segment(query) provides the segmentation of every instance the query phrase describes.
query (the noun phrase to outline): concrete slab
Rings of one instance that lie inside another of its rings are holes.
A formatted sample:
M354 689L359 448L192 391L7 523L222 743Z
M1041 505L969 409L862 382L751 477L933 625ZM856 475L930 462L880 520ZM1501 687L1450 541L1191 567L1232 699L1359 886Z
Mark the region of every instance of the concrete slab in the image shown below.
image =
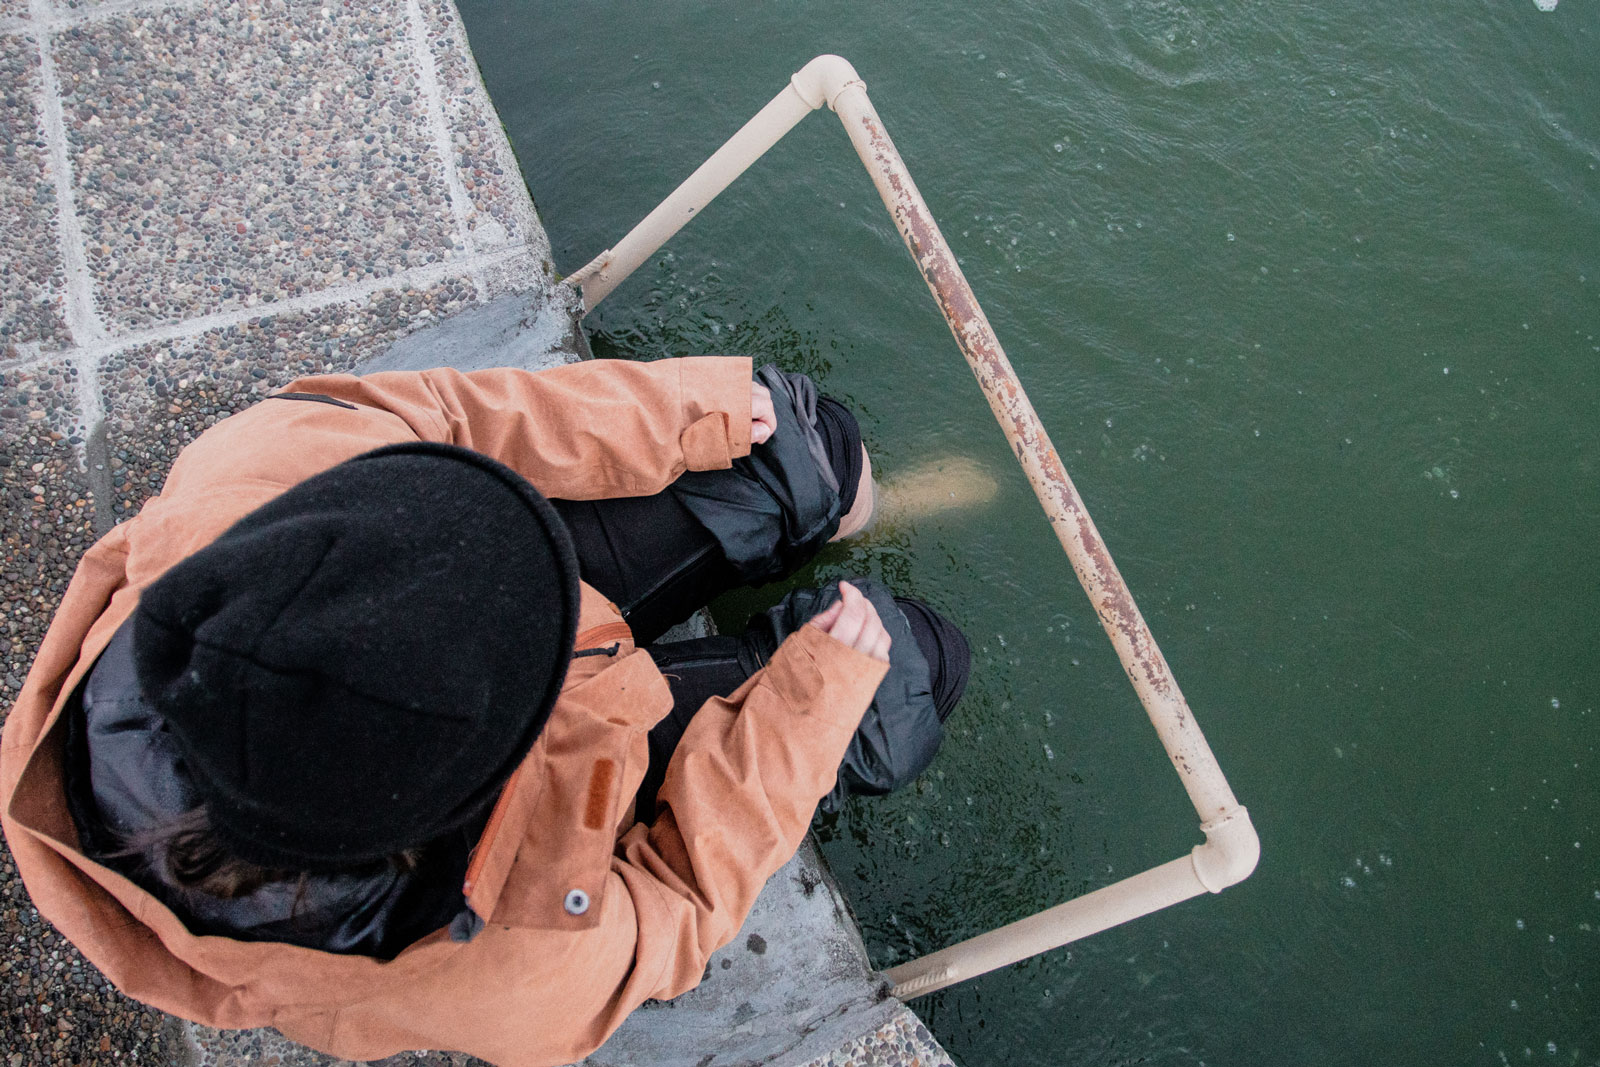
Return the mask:
M867 968L865 952L847 908L809 839L797 855L769 881L735 940L712 957L701 986L670 1001L650 1002L631 1015L599 1051L585 1061L585 1067L708 1067L720 1063L785 1067L807 1063L889 1022L902 1008Z
M537 371L565 364L579 357L586 343L576 324L577 299L564 291L562 303L554 306L531 299L526 293L508 293L484 305L461 312L435 326L412 333L375 358L363 362L355 371L362 374L384 371L414 371L449 366L465 372L507 366Z
M419 74L410 57L405 16L395 4L327 5L310 15L281 3L228 0L199 9L134 13L72 25L53 38L71 152L75 195L100 308L113 332L181 320L388 275L463 253L433 138L419 106Z
M56 203L47 150L36 105L40 88L38 42L31 35L0 36L0 359L14 358L25 344L44 351L59 349L70 341L64 321L64 277L56 240Z
M806 1067L954 1067L953 1062L920 1020L908 1009L901 1007L891 1020L876 1030L858 1037L836 1050L812 1062Z
M0 706L9 709L81 555L98 536L92 521L96 503L69 433L79 424L77 367L58 358L20 369L0 370ZM172 1021L158 1011L123 997L41 918L30 901L8 852L0 847L0 1063L12 1066L58 1063L110 1066L123 1063L174 1064L184 1044Z
M381 292L360 303L269 315L171 341L128 347L103 358L99 370L104 409L110 521L120 521L135 514L149 496L156 494L178 452L213 422L247 406L300 376L346 371L418 327L475 305L476 291L471 281L453 277L426 289Z

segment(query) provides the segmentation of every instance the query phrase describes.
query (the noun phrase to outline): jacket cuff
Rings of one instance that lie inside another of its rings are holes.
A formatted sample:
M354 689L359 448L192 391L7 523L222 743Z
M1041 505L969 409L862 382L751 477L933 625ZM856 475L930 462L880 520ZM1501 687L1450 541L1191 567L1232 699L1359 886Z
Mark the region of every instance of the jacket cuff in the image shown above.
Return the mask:
M728 469L734 459L747 455L751 447L751 401L752 363L748 357L693 357L680 360L680 384L686 429L681 433L680 442L687 470L694 471Z
M785 640L768 662L765 676L768 682L787 697L792 707L800 713L852 732L856 729L889 669L889 664L852 649L807 622Z

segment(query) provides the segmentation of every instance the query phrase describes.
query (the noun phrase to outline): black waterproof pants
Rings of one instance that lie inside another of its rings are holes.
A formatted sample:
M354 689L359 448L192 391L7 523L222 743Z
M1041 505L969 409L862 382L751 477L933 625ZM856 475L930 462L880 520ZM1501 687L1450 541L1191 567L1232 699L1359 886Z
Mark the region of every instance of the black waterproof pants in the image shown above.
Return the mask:
M727 471L692 473L654 497L554 503L572 533L584 580L618 604L641 646L647 646L672 687L675 708L650 733L651 763L638 797L640 819L653 818L655 796L674 750L696 711L711 697L729 694L761 667L783 638L832 603L837 588L798 590L751 623L744 633L675 642L658 641L664 632L730 589L780 579L810 560L837 529L840 515L849 510L859 477L861 437L855 420L842 405L818 395L808 379L765 368L757 375L772 392L779 423L777 434ZM891 668L846 755L835 789L821 802L824 810L836 810L850 793L884 794L909 782L930 763L942 738L942 725L964 688L971 659L960 630L923 602L896 597L876 582L854 580L876 608L892 639Z

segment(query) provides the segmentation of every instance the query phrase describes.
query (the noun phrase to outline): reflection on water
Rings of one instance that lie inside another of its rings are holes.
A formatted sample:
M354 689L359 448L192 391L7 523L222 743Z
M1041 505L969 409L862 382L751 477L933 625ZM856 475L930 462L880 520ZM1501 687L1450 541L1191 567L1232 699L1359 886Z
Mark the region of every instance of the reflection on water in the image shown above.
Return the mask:
M923 461L912 467L885 476L877 482L878 496L874 521L891 524L912 522L949 512L981 508L994 502L999 488L994 477L974 459L960 454Z

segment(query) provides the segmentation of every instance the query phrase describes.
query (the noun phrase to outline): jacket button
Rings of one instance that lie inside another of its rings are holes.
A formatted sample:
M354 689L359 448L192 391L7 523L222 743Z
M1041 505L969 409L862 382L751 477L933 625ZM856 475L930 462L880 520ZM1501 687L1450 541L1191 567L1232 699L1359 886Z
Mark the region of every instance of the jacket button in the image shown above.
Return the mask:
M572 889L566 895L564 901L564 908L570 915L581 915L587 912L590 902L588 894L580 889Z

